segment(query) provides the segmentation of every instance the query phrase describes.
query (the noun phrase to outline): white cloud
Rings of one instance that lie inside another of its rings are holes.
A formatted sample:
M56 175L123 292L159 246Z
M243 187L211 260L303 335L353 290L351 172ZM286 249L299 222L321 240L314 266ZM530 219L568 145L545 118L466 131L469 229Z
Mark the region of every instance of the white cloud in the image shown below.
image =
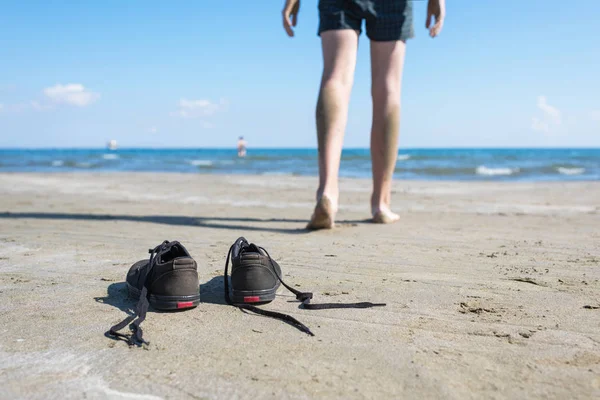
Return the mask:
M151 127L149 130L150 133L156 133L158 132L158 128L154 127Z
M90 91L80 84L65 84L67 85L57 84L57 85L44 89L44 93L48 98L57 103L64 103L80 107L84 107L91 104L98 99L100 95Z
M548 104L545 96L539 96L537 104L538 108L544 113L547 118L557 125L561 123L561 111L556 108Z
M533 116L532 121L531 128L536 131L545 132L549 132L552 128L561 124L562 120L562 114L560 110L555 107L548 104L545 96L538 96L537 103L538 108L542 113L542 118L534 117Z
M600 122L600 110L592 110L589 115L592 120Z
M227 101L222 98L218 104L205 99L197 100L190 100L183 98L179 101L178 110L170 113L173 116L185 118L208 117L226 109L227 105Z

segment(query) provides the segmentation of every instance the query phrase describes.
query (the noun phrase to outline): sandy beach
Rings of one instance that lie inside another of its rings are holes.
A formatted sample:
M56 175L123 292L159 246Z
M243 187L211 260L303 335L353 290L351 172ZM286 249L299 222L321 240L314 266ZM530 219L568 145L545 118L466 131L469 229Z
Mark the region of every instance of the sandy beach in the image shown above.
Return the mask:
M402 220L385 226L369 223L370 180L342 179L337 230L309 232L303 229L312 211L316 178L284 176L248 176L136 173L2 173L0 181L0 399L38 399L303 399L494 398L594 399L600 397L600 182L554 183L442 182L400 181L394 182L394 205ZM183 312L150 312L143 326L149 346L136 349L103 336L110 326L122 320L135 301L127 298L124 280L128 268L164 239L181 241L198 261L202 302L198 308ZM290 314L310 327L316 335L312 338L279 321L249 314L224 304L222 275L228 248L239 235L263 246L282 266L285 282L315 294L313 303L367 301L388 303L386 307L367 309L300 310L292 294L281 288L277 299L263 308Z

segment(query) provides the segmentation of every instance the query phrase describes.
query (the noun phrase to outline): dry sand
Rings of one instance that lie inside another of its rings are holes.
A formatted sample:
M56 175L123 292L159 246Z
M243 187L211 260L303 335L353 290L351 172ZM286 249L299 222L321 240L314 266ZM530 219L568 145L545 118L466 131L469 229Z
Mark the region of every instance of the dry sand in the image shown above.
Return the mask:
M600 396L600 183L485 183L395 182L394 204L402 219L398 224L384 226L367 223L370 181L343 180L337 230L309 232L303 230L312 209L316 179L284 176L227 176L115 173L80 173L72 174L0 174L0 398L149 399L392 398L519 398L592 399ZM144 325L145 337L152 343L146 348L133 348L103 336L135 302L127 299L123 281L129 267L164 239L182 241L199 263L202 302L197 309L176 313L149 313ZM266 309L289 313L311 327L317 336L310 337L279 321L248 314L223 304L222 275L227 249L239 235L266 247L282 266L287 282L315 293L314 302L385 301L388 307L360 310L301 310L286 289Z

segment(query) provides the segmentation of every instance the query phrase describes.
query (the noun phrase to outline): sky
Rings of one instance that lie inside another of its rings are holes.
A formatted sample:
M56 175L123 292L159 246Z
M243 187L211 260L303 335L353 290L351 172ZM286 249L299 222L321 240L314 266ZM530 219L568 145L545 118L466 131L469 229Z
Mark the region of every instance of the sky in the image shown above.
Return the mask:
M0 147L103 147L109 139L116 139L121 147L232 147L242 134L250 147L316 147L314 112L322 65L316 0L302 0L295 38L289 38L283 30L281 16L284 0L246 1L179 0L174 2L144 0L64 1L2 0L0 11ZM597 29L600 2L596 0L447 0L447 16L441 36L431 40L425 28L426 1L414 1L416 37L407 43L402 95L401 148L460 147L600 147L600 36ZM345 148L368 148L371 116L369 43L364 33L360 36L358 60L345 139Z

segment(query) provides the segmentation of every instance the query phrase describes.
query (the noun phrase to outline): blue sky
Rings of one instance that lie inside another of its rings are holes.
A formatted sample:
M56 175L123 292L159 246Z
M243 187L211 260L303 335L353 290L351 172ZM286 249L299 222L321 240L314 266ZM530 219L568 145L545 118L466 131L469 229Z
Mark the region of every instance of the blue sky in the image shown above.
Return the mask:
M98 147L114 137L122 147L232 147L238 135L244 135L252 147L315 147L314 110L322 66L318 24L317 0L303 0L295 38L287 38L281 23L282 0L254 1L114 1L81 2L3 1L0 18L0 147ZM424 27L426 2L415 2L415 39L408 41L402 101L401 147L600 147L600 41L597 29L600 2L593 0L503 0L448 0L445 29L437 39L430 39ZM362 33L359 48L359 56L345 142L345 147L368 147L371 114L368 40Z

